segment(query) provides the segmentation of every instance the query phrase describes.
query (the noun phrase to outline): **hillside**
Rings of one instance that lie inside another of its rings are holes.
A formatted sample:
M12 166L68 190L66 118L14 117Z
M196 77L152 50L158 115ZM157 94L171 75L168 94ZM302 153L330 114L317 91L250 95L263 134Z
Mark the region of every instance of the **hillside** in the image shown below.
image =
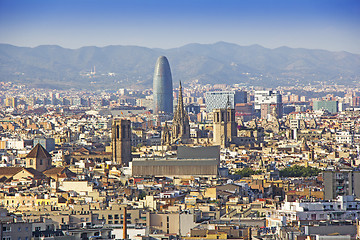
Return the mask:
M169 59L174 83L180 80L186 83L197 81L204 84L223 83L275 87L280 85L311 84L322 82L332 84L343 84L351 86L359 83L360 69L360 55L343 52L333 52L322 50L296 49L285 47L270 49L262 47L258 45L244 46L222 42L212 44L191 44L168 50L131 46L84 47L77 49L66 49L58 46L46 45L33 48L12 46L7 44L0 44L0 81L9 81L48 88L110 89L125 87L151 87L153 71L158 56L165 55ZM91 68L96 67L96 74L90 75Z

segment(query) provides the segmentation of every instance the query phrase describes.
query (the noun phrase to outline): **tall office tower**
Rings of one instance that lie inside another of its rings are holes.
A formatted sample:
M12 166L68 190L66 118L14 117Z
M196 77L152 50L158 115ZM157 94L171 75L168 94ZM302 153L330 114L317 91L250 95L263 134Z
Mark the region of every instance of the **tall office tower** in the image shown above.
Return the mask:
M213 91L211 92L206 92L205 97L206 106L206 110L208 113L212 113L214 109L225 108L227 107L228 101L230 102L230 106L234 109L236 104L241 103L247 103L247 92L245 91Z
M277 117L281 118L283 114L282 96L279 92L275 91L255 91L254 102L254 109L256 113L258 113L259 118L261 114L261 109L263 113L262 117L266 118L272 114L274 108L276 108Z
M214 109L213 114L213 142L215 145L219 145L222 147L228 147L229 145L233 140L233 139L237 137L237 125L235 121L235 110L229 107L228 108Z
M59 100L55 97L54 93L50 99L51 103L51 105L57 105L58 101Z
M172 77L170 68L168 60L165 56L160 56L157 61L155 67L153 82L153 92L154 110L154 114L163 113L170 114L168 113L173 113L173 94Z
M330 112L330 113L334 113L338 112L338 101L314 101L313 104L313 110L326 110Z
M338 196L349 195L355 195L358 199L360 196L360 171L348 170L343 170L339 171L327 171L323 172L324 195L324 200L330 200L334 199Z
M179 92L178 103L176 111L174 115L172 129L172 137L174 142L181 140L189 139L190 137L190 129L188 113L186 111L183 104L182 87L180 82L179 88Z
M131 151L131 130L130 126L131 124L130 120L120 119L115 119L117 120L113 120L112 127L112 146L113 162L123 166L128 166L129 162L132 160Z

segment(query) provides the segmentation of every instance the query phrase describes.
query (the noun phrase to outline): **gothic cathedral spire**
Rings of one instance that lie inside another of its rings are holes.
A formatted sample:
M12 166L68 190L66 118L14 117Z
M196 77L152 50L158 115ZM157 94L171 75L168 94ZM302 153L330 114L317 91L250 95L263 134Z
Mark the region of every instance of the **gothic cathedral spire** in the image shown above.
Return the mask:
M189 118L184 106L183 102L182 89L181 80L179 86L179 91L178 102L175 114L174 114L172 130L172 134L173 142L175 142L179 140L189 139L190 137L190 131Z

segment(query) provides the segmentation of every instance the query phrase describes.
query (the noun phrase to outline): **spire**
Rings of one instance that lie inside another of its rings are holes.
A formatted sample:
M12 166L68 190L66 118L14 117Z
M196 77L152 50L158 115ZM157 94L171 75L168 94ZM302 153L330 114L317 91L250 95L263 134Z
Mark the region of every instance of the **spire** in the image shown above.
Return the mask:
M183 114L183 108L184 110L183 102L182 89L182 85L180 80L179 85L179 93L178 100L177 111L176 111L179 117L184 117L182 116Z
M183 102L182 89L181 81L180 80L179 87L179 93L177 106L176 111L174 115L174 121L183 121L180 119L184 119L184 118L186 115Z
M182 89L181 81L180 80L179 87L179 93L177 107L176 111L174 115L173 122L172 131L172 135L173 139L181 139L186 138L186 139L190 138L190 133L189 118L184 106L183 102Z
M231 96L227 95L227 99L226 108L230 109L231 107L230 97Z

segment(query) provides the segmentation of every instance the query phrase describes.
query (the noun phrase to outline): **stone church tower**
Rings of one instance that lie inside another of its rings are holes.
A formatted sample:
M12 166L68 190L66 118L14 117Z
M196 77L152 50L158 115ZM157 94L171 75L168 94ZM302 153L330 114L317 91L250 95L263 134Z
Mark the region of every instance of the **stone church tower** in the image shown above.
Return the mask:
M237 125L235 121L235 110L230 108L230 104L226 104L229 106L227 108L219 109L214 109L213 114L213 141L214 145L219 145L222 147L228 147L229 145L233 140L233 139L237 137Z
M178 102L177 106L176 111L174 114L172 129L172 142L176 143L177 142L184 142L186 143L190 138L190 131L189 118L188 114L185 109L183 104L182 87L181 83L180 81L179 88L179 93Z
M131 130L130 126L131 124L130 120L120 119L114 119L112 125L112 148L113 162L120 165L124 166L128 166L128 165L132 158L131 153Z
M52 167L52 163L51 156L45 148L39 143L27 154L26 158L25 156L26 162L26 167L28 168L32 168L40 172L42 172L51 168Z

